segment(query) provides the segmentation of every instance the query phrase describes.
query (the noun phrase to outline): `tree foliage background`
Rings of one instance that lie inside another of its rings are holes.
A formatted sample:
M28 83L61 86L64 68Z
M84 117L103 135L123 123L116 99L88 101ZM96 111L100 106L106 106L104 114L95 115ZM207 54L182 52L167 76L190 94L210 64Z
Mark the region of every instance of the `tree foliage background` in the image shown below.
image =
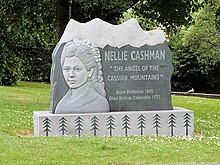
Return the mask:
M0 1L0 42L1 48L0 57L1 61L0 84L3 85L9 85L15 83L18 79L29 80L34 80L49 81L50 66L51 60L51 51L55 44L55 7L52 1L44 0L33 0L29 1L17 0L11 0L7 1Z
M197 92L205 92L220 93L220 30L219 25L220 15L219 13L220 9L220 5L219 1L213 1L214 4L208 4L196 12L192 13L193 21L188 27L182 28L180 32L173 39L171 43L171 47L173 48L173 55L174 69L175 71L172 78L172 86L173 90L178 91L185 91L191 88L195 88Z
M196 88L199 92L209 88L217 88L220 82L219 77L219 31L220 27L219 23L220 17L219 0L172 0L168 1L164 0L120 0L116 1L98 0L26 0L10 0L6 1L0 1L0 61L0 85L9 85L14 84L18 80L45 81L49 81L51 62L51 55L57 41L62 34L69 19L72 18L80 22L86 22L94 18L98 17L110 23L118 24L123 22L132 17L136 18L144 30L151 30L159 27L165 30L169 36L173 36L170 40L169 44L173 51L175 72L173 73L172 84L173 90L184 91L192 87Z

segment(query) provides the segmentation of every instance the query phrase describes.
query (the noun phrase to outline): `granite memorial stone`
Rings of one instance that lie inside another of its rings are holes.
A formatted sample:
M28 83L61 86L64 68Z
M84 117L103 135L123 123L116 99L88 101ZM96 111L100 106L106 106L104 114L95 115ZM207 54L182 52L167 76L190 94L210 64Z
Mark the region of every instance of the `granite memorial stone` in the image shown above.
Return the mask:
M113 25L96 18L86 23L80 23L71 19L68 24L63 35L52 53L51 84L51 93L50 112L44 111L34 112L34 136L60 136L65 135L88 136L110 136L149 135L186 136L193 135L194 129L194 115L192 111L178 107L172 107L171 100L171 89L170 81L173 70L172 63L172 54L166 43L164 31L160 30L155 30L147 32L143 31L135 19L132 19L120 25Z
M170 87L170 81L173 69L172 64L172 55L166 43L164 34L161 30L157 30L152 33L147 33L142 30L134 19L131 20L121 26L111 27L111 25L99 19L95 19L87 24L87 27L74 21L68 24L63 36L55 49L53 53L53 65L51 75L52 88L51 91L51 109L52 113L70 113L93 112L124 111L134 111L169 110L173 109L171 102ZM85 69L87 73L82 76L86 83L73 88L73 84L77 83L76 79L72 77L65 78L66 69L63 65L68 60L62 60L66 56L71 56L73 61L77 60L85 65L86 61L94 61L94 67L89 66ZM93 85L90 81L89 72L96 77ZM91 31L87 31L92 25L96 27ZM88 86L92 87L87 92L83 92ZM74 24L74 30L70 25ZM92 98L97 101L91 102ZM110 29L105 27L110 25ZM96 33L98 28L100 33ZM137 30L135 32L132 28ZM70 93L72 96L70 99Z

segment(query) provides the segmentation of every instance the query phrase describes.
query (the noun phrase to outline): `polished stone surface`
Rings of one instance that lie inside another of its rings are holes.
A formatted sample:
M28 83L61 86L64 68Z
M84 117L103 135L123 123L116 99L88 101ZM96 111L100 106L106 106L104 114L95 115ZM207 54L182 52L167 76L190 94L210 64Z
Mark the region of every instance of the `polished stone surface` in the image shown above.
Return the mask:
M173 70L172 61L172 56L171 51L165 43L152 46L146 45L139 47L133 47L129 45L124 46L120 48L114 47L108 45L101 50L102 63L103 71L103 75L108 102L109 102L111 111L132 111L157 110L172 109L170 89L171 88L170 81Z

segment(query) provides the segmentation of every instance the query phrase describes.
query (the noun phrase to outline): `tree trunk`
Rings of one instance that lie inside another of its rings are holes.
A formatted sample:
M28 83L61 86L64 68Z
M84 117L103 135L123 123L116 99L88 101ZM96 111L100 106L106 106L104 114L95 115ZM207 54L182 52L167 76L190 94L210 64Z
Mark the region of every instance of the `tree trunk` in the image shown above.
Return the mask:
M61 37L69 20L69 0L57 0L56 3L56 35L58 41Z
M78 2L74 2L76 1L72 0L71 13L71 18L79 22L84 23L88 21L86 20L84 12L85 12L81 6L82 5Z

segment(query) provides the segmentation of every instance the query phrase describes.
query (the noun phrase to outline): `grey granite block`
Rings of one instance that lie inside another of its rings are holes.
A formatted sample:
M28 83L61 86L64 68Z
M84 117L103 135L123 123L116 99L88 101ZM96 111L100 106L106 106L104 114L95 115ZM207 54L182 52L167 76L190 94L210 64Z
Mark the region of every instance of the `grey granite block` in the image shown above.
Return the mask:
M60 136L64 135L81 136L130 136L132 135L149 136L153 135L180 136L194 135L194 116L193 111L182 108L176 107L172 110L148 111L127 111L119 112L97 113L91 113L69 114L53 114L49 112L45 111L34 112L34 136Z

